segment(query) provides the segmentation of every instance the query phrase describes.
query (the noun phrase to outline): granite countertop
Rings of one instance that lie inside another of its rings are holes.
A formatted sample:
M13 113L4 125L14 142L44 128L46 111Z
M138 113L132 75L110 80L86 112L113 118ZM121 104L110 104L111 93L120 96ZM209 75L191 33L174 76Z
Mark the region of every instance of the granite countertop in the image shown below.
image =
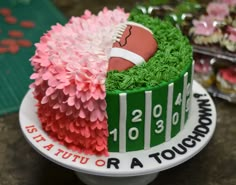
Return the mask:
M214 97L214 102L216 106L217 114L217 126L213 137L207 146L198 154L187 162L168 170L161 172L156 180L151 183L151 185L225 185L236 185L236 108L236 104L232 104ZM59 185L68 184L75 184L82 185L83 183L78 180L73 171L64 168L46 159L36 152L26 141L20 129L18 113L13 113L0 117L0 185L48 185L55 184ZM124 7L128 10L136 3L130 0L122 1L115 0L111 1L105 0L96 1L88 0L84 1L80 0L54 0L55 5L68 17L75 15L80 15L86 9L90 9L95 12L106 6L113 9L117 5Z

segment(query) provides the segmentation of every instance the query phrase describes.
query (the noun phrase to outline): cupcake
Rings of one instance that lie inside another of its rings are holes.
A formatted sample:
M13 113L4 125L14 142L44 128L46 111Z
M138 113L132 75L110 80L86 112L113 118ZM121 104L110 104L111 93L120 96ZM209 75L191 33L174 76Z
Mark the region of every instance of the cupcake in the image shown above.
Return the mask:
M231 12L235 13L236 11L236 0L218 0L218 2L223 3L227 5L228 5L230 12Z
M236 95L236 65L223 69L220 69L217 74L216 79L216 85L219 90L223 93L227 94Z
M206 15L201 16L199 20L194 19L192 22L193 26L190 30L189 34L192 38L194 43L202 45L217 44L220 42L223 36L221 28L228 22L230 12L227 4L223 3L213 2L215 3L209 3L206 9Z
M218 21L224 21L224 20L228 15L229 17L230 12L229 7L226 3L216 2L212 2L207 5L206 11L209 17L211 17Z
M212 58L204 55L195 55L194 58L195 62L194 71L195 71L194 76L196 80L200 83L206 88L210 87L215 81L215 75L213 70L212 63L215 61Z
M232 13L230 9L231 6L229 4L222 1L223 2L213 2L208 4L206 10L208 16L213 18L219 24L216 26L221 27L228 24L232 24L232 23L234 19L232 16Z
M204 45L215 44L219 43L222 38L223 35L221 30L216 26L219 23L212 18L213 17L204 16L199 20L193 20L193 27L189 29L189 34L195 44Z
M220 43L221 46L226 48L228 50L232 52L235 52L236 50L236 29L235 27L227 26L226 32L222 38L222 39Z

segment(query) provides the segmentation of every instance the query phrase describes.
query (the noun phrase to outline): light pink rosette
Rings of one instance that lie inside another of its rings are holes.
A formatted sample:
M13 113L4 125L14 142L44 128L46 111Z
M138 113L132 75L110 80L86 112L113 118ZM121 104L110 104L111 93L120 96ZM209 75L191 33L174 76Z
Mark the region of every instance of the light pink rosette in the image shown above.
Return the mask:
M41 37L40 41L36 46L36 50L35 54L31 59L31 63L34 68L34 72L31 77L34 81L31 86L34 90L34 95L38 102L38 114L44 130L57 140L58 140L68 147L80 152L84 152L87 154L108 155L107 143L108 131L106 106L105 95L106 97L105 84L107 69L108 55L112 45L112 36L115 30L116 25L126 21L128 16L120 7L112 11L104 8L97 16L86 10L83 16L79 17L72 17L68 23L64 26L57 24L49 31Z

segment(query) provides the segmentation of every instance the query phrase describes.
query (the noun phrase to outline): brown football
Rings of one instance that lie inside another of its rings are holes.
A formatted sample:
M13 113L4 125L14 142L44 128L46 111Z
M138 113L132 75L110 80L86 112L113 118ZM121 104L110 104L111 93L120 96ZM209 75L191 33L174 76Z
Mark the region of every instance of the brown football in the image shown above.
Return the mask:
M108 71L117 70L117 71L121 71L126 70L136 65L139 65L143 63L148 61L155 53L157 51L158 45L154 37L152 31L140 24L133 22L127 22L122 24L118 27L117 31L114 36L114 40L110 55L108 66Z

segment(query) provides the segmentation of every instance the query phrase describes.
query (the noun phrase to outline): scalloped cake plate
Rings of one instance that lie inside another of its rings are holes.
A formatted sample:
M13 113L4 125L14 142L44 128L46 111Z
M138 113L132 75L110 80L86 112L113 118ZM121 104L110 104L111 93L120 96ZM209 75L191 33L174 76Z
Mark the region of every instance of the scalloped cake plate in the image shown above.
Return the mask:
M211 98L205 89L196 82L194 80L193 85L193 95L190 113L190 117L182 131L176 136L167 142L147 150L123 153L109 153L109 157L101 156L94 156L76 152L65 147L58 142L51 139L42 129L36 113L36 101L33 97L32 92L28 91L22 102L19 113L20 125L24 136L31 146L38 152L46 158L66 168L68 168L77 172L101 176L120 177L137 176L156 173L180 164L191 158L203 149L211 139L215 130L216 124L216 112L214 104Z

